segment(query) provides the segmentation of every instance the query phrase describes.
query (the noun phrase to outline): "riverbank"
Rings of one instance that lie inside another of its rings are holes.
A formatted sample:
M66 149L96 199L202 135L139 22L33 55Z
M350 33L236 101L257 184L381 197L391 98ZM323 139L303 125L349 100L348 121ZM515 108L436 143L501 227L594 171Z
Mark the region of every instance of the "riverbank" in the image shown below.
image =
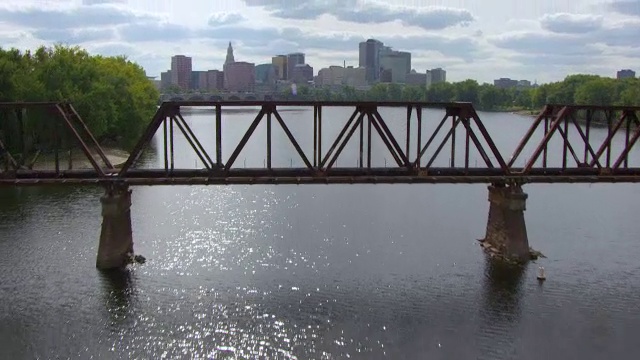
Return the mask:
M68 169L70 168L78 170L85 169L92 169L93 167L91 163L87 158L82 150L78 149L73 149L71 153L71 161L69 161L69 152L60 152L59 157L59 165L60 169ZM118 148L102 147L103 152L112 165L117 168L122 166L126 161L130 154L126 151ZM33 170L55 170L56 165L54 153L40 156L33 166ZM91 151L92 155L100 165L104 166L102 160L97 152L95 150Z

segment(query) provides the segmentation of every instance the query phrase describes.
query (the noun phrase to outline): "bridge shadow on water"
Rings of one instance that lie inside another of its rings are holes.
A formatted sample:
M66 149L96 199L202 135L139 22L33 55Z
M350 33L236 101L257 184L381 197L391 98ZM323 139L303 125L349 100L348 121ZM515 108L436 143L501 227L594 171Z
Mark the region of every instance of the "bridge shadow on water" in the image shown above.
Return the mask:
M485 269L483 303L483 314L493 321L500 320L510 323L514 323L519 321L521 310L521 300L523 296L522 287L524 276L527 271L527 265L517 265L505 263L488 257L485 264Z

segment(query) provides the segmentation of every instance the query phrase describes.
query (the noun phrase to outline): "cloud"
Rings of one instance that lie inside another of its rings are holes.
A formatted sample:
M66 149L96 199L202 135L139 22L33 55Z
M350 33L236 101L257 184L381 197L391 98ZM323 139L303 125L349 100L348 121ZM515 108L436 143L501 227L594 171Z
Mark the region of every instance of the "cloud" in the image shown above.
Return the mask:
M0 7L0 20L11 24L34 29L67 29L108 26L133 23L144 20L156 20L158 19L148 15L136 13L125 8L109 5L94 5L92 6L80 6L64 8L60 7L35 7L35 6L16 8Z
M476 20L468 10L448 7L411 7L390 5L382 2L366 2L359 0L346 0L342 1L332 0L299 0L295 2L272 0L244 0L248 6L254 6L263 7L275 17L293 19L316 19L325 14L332 15L343 21L366 24L378 24L388 22L398 21L406 25L416 26L428 30L440 30L455 26L465 26Z
M557 13L555 14L546 14L539 20L543 29L556 33L575 34L593 32L601 29L603 24L604 16L581 14Z
M124 4L128 1L126 0L82 0L82 4L88 6L94 5L109 4Z
M599 32L594 40L610 46L627 46L636 48L640 47L640 43L637 42L640 35L640 21L635 20L633 21L625 21L617 23L610 27L608 27Z
M539 33L533 32L514 32L488 38L490 43L500 48L515 51L520 53L539 56L548 54L565 55L593 55L595 51L585 37L579 35L571 34Z
M610 8L614 11L622 14L629 15L640 16L640 0L624 0L622 1L614 1L609 4Z
M178 41L187 40L193 38L196 33L191 29L181 25L167 22L153 21L155 22L148 21L150 22L136 22L125 25L118 28L118 31L122 40L133 43L140 42L163 41Z
M235 24L245 21L246 19L242 14L236 13L228 13L225 12L221 13L215 13L211 15L208 21L208 26L212 27Z
M267 55L312 49L320 49L328 51L351 51L356 58L358 50L358 43L366 39L361 34L336 32L328 33L305 32L298 28L290 27L279 28L275 27L261 28L254 28L236 25L205 29L201 30L199 36L210 40L229 41L239 40L243 47L249 47L251 53L257 53ZM456 38L430 34L423 35L403 36L396 35L378 37L377 39L394 48L405 50L425 49L439 52L445 55L467 60L471 59L479 50L479 43L473 37L460 37Z
M110 28L103 28L101 29L62 29L58 30L52 29L39 29L32 32L33 36L39 39L52 42L71 44L78 44L96 41L107 40L112 40L115 34L114 30Z

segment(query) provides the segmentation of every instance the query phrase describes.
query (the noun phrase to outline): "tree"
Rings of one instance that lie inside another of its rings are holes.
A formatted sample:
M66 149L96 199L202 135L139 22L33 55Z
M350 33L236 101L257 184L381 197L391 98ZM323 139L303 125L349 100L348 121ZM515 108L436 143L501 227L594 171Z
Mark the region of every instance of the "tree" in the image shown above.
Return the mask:
M148 80L144 71L140 66L129 61L124 56L112 57L92 56L80 48L57 45L53 47L41 47L33 53L27 51L23 53L16 49L6 50L0 49L0 101L67 101L72 103L86 123L93 135L100 140L115 140L125 144L138 137L151 119L156 110L159 94L154 85ZM31 111L26 116L24 132L17 132L10 124L12 115L4 114L4 121L0 121L0 134L4 139L31 139L32 148L45 149L50 148L54 142L51 122L42 121L46 115ZM19 141L12 141L14 148Z

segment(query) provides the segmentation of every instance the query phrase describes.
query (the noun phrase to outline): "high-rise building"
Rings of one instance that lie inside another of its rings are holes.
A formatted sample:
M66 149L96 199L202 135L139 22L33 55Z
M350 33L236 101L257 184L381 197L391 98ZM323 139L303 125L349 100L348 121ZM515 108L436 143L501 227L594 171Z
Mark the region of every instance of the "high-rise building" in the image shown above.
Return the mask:
M436 69L427 70L427 88L431 86L432 85L439 83L446 82L446 71L441 68L434 68Z
M179 87L184 90L188 90L191 82L192 62L192 58L181 55L176 55L171 58L171 84L175 85Z
M385 48L380 57L380 69L391 71L391 78L389 82L398 83L405 83L407 74L411 71L411 53L407 52L395 51Z
M361 87L366 85L366 69L362 67L355 68L353 67L330 66L329 68L324 68L318 71L317 81L317 85L324 86L340 86Z
M380 77L380 55L384 46L382 42L374 39L369 39L359 44L359 66L366 68L366 78L369 83L373 83L378 81Z
M636 75L635 71L628 69L624 69L617 72L617 79L634 78L636 77Z
M254 91L255 85L255 64L246 62L234 62L224 65L224 86L226 90L231 91L241 92Z
M208 70L207 73L207 90L211 91L222 90L224 89L224 76L222 71L218 70Z
M190 88L196 90L205 90L205 92L208 88L208 82L207 71L192 71L191 82Z
M277 79L276 72L276 67L272 64L268 63L266 64L260 64L255 67L255 74L256 84L269 85L274 85Z
M427 74L425 73L419 73L414 70L412 70L406 77L406 84L411 85L413 85L426 86L427 80Z
M278 55L273 57L272 58L272 64L275 66L277 79L282 80L286 80L288 79L288 75L287 56L285 55Z
M287 55L287 79L290 80L292 79L292 75L293 71L296 66L297 65L301 65L305 64L305 54L303 53L292 53Z
M235 61L234 57L233 48L231 43L230 41L228 45L227 52L225 61L224 65L228 64L236 62Z
M171 85L172 84L171 71L169 70L170 71L162 72L161 75L161 89L164 90L168 89Z
M307 64L297 64L293 69L291 73L290 80L295 83L299 83L299 84L308 82L313 81L313 67Z

